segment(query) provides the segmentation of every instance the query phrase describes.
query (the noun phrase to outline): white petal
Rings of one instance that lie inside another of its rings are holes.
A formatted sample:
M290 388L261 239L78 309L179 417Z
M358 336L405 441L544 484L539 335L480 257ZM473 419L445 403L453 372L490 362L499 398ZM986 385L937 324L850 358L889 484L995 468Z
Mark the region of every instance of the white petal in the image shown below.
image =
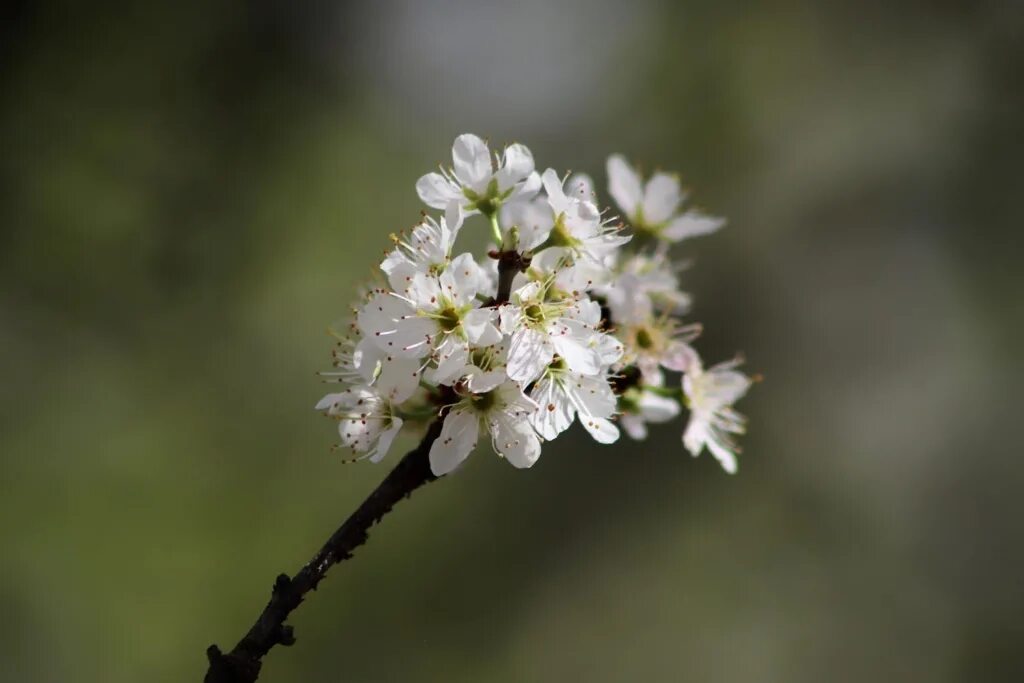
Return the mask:
M345 396L344 392L332 393L326 395L315 405L314 409L320 411L329 410L339 403Z
M635 216L643 198L643 190L640 177L636 172L622 156L617 154L609 157L606 166L609 184L609 192L615 201L626 216L631 218Z
M492 167L488 145L476 135L464 134L456 138L452 150L454 174L462 184L478 192L482 192L491 178L492 172Z
M504 156L504 164L496 174L499 190L503 192L519 182L527 178L534 170L534 160L532 154L528 148L520 144L512 144L505 149Z
M586 415L601 418L607 418L613 415L617 406L617 399L605 378L583 377L577 380L575 388L575 395L579 403L579 410Z
M353 365L362 377L368 384L372 382L377 375L381 364L387 356L386 352L379 348L370 338L364 337L357 345L353 353Z
M699 455L703 447L706 436L707 425L702 416L695 412L691 415L682 437L685 448L695 457Z
M464 214L460 201L454 200L449 202L445 209L445 225L450 232L452 242L454 240L462 226L464 219ZM450 250L450 245L447 246Z
M547 194L549 203L556 213L566 212L571 208L570 203L564 192L562 180L554 169L548 168L543 174L541 178L543 186Z
M498 369L485 372L474 366L469 366L469 370L465 373L468 377L467 384L468 389L473 393L486 393L492 391L506 381L507 377L503 367Z
M590 176L584 173L576 173L571 176L567 184L568 189L567 192L568 196L583 201L593 203L595 199L594 183Z
M496 311L492 308L478 308L467 312L462 319L462 325L469 341L477 346L490 346L501 340L501 334L493 323L497 316Z
M619 439L620 433L618 428L610 421L604 418L586 417L582 414L578 416L582 425L591 435L595 440L602 444L610 444L615 442Z
M416 308L429 311L438 309L441 305L442 285L439 278L422 272L417 272L405 289L405 295L413 304Z
M660 396L650 392L643 392L639 401L640 414L645 421L653 423L661 423L669 421L675 418L681 411L679 402L668 397Z
M557 386L549 379L543 379L537 383L531 392L531 397L538 403L538 407L531 417L531 421L534 427L541 436L548 440L552 440L571 426L576 413L575 408L564 393L557 391Z
M420 378L419 374L420 360L394 357L389 360L386 356L381 363L381 369L375 385L378 390L393 403L402 403L412 396L418 386Z
M610 334L602 334L596 336L594 340L594 348L598 354L602 367L609 367L619 361L622 357L624 353L624 346L620 341Z
M705 393L719 404L730 405L744 396L751 386L751 379L742 373L734 370L723 371L711 369L705 375L713 379L713 384L705 388Z
M396 321L405 316L414 314L414 310L407 303L395 296L386 294L375 294L357 314L357 324L364 337L371 339L377 346L386 350L389 336L394 331Z
M393 441L399 432L403 424L403 419L396 417L392 417L391 427L380 434L374 451L370 454L369 458L371 462L376 463L383 459L389 451Z
M543 200L519 201L503 204L501 211L502 225L509 227L517 226L519 234L518 250L525 251L535 249L547 239L553 226L553 218L550 206Z
M619 421L623 428L631 438L638 441L646 439L648 431L642 418L636 415L627 414L620 417Z
M737 471L737 460L735 454L716 440L712 438L708 440L707 445L709 450L725 471L730 474L735 474Z
M479 420L476 414L470 410L460 409L453 409L445 418L441 433L431 446L429 456L432 473L436 476L442 476L452 471L466 459L475 446L479 435Z
M456 257L441 276L441 284L447 295L459 305L464 305L472 302L485 279L479 266L474 259L471 253L466 252Z
M663 173L655 173L653 177L648 181L645 189L643 201L643 216L646 223L653 224L661 224L673 216L683 198L680 188L679 180L674 176Z
M447 343L447 340L437 367L431 375L431 379L434 383L449 385L460 379L466 366L468 358L468 350L464 344Z
M498 307L499 315L499 328L505 334L511 334L517 330L522 319L522 313L520 307L513 304L503 304Z
M700 362L695 350L689 345L683 342L677 340L669 343L661 358L661 364L668 369L679 372L688 372L691 368L698 367Z
M554 351L543 333L527 328L521 328L512 334L509 348L507 366L507 372L510 379L526 384L539 377L545 367L551 363Z
M725 225L725 219L705 215L699 212L691 210L671 221L661 232L661 236L670 241L677 242L684 239L713 233Z
M582 343L572 335L562 335L557 333L550 338L555 349L565 360L570 370L582 375L591 376L598 374L601 369L600 357L594 348L590 348ZM543 364L549 364L550 359Z
M541 447L539 439L529 423L524 420L511 419L504 416L492 421L490 426L492 430L492 444L495 450L504 457L514 466L518 468L529 468L538 460L541 451Z
M464 198L457 188L439 173L429 173L419 178L416 184L417 194L424 203L432 208L443 209L452 201L461 202Z
M409 315L395 321L393 334L378 337L378 346L392 354L407 358L422 358L430 353L433 339L438 332L437 324L431 319L414 315Z
M538 173L534 171L523 181L516 186L515 190L510 195L509 200L529 200L534 198L538 193L542 186L541 179Z

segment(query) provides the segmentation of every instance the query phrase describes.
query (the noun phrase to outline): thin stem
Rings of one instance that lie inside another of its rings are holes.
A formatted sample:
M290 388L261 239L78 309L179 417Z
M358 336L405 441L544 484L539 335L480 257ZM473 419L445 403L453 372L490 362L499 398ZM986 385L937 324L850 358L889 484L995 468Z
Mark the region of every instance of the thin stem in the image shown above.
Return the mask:
M489 215L490 224L498 250L503 248L503 237L498 218L497 210Z
M247 633L229 653L225 654L214 644L207 649L209 666L204 683L251 683L258 679L262 658L276 645L292 645L295 641L292 627L284 622L302 602L307 593L314 590L332 566L352 557L353 551L367 541L370 528L392 509L394 505L423 485L435 480L429 464L429 449L441 432L442 420L433 422L419 445L403 457L381 483L331 536L315 556L292 578L282 573L275 581L270 600Z
M663 397L672 398L684 403L685 401L685 396L684 391L680 388L664 387L660 386L644 385L643 389L649 392Z

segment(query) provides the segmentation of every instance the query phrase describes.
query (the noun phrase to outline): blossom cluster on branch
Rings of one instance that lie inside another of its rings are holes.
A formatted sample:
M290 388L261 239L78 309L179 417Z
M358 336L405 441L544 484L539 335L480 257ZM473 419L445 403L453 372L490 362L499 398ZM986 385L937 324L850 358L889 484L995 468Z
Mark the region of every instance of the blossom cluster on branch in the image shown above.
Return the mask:
M752 380L737 369L739 359L706 367L691 344L702 328L684 321L692 299L679 288L678 270L668 254L671 243L717 231L725 221L685 207L686 196L676 176L658 172L645 181L623 157L614 154L607 161L608 191L622 215L599 209L591 179L581 174L566 178L550 168L539 175L529 148L516 143L493 155L484 140L466 133L454 141L451 167L419 178L415 189L424 203L444 215L427 216L407 234L392 237L394 245L381 263L382 281L360 300L347 333L338 335L333 371L322 374L344 386L322 398L315 408L338 421L341 444L359 459L382 460L401 429L441 417L444 426L428 452L432 472L439 477L459 467L484 436L496 452L518 468L531 467L539 458L543 443L555 439L576 421L600 444L616 443L622 429L635 440L647 437L647 424L666 422L690 410L681 442L694 457L706 447L729 473L736 471L735 434L744 433L745 419L731 406L748 391ZM455 250L457 238L471 220L489 224L495 247L480 255Z

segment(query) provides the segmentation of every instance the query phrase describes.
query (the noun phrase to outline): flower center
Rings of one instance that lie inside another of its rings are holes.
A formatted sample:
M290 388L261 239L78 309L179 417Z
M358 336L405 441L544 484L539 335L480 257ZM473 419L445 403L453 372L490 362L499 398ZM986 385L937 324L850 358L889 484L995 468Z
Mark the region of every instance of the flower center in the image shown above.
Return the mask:
M471 351L470 355L471 363L475 366L485 371L490 369L491 361L491 353L489 348L476 348Z
M541 305L534 303L525 307L523 312L529 323L534 324L542 322L544 318L544 312Z
M565 212L558 214L548 240L548 246L559 247L575 247L579 245L580 241L571 235L565 223Z
M480 412L488 412L497 402L496 392L491 391L483 394L475 394L471 396L471 401L474 408L475 409Z
M438 323L442 330L447 333L453 332L460 325L461 319L458 311L454 308L449 306L438 313Z
M636 334L636 342L639 347L646 350L651 348L655 345L655 341L648 328L640 328Z
M499 191L498 183L496 178L492 178L487 187L483 193L478 193L469 188L463 188L463 194L471 203L471 208L478 209L482 215L489 217L495 215L502 203L512 192L512 187L503 193Z

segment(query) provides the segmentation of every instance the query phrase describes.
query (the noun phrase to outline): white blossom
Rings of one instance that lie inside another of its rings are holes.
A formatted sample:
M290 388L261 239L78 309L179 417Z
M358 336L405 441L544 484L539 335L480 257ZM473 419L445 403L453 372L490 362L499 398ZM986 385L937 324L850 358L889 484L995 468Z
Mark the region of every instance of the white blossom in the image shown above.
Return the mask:
M440 435L432 444L429 454L431 469L436 476L441 476L452 471L465 460L475 447L482 429L489 433L493 450L518 468L530 468L539 458L541 447L540 441L528 418L536 409L536 404L522 393L520 386L516 382L507 381L487 393L471 393L451 407L444 419Z
M666 312L676 316L687 313L692 300L687 293L680 291L678 278L664 253L630 255L614 268L614 277L608 284L598 287L597 291L605 297L613 318L617 324L637 324L659 313Z
M449 169L442 168L440 173L430 173L421 177L416 185L417 194L424 203L433 208L443 209L454 201L468 213L480 212L490 216L504 203L520 198L527 198L538 192L540 185L539 178L535 172L533 156L529 149L520 144L509 145L500 156L496 154L493 160L486 142L474 135L464 134L456 138L452 148L453 166Z
M461 367L466 361L470 344L488 344L498 342L500 336L494 324L496 313L494 309L481 307L476 299L483 278L470 253L459 255L439 276L418 272L411 277L402 293L383 291L377 292L359 312L359 326L362 332L382 350L400 357L417 358L432 356L437 363L437 376L445 376L451 368Z
M650 390L631 388L625 392L620 402L622 407L622 414L619 420L623 428L633 440L645 440L648 434L647 423L662 423L670 421L680 414L681 408L678 400L660 395Z
M680 209L685 198L676 176L658 172L646 182L618 155L608 159L609 190L639 239L633 242L609 211L600 208L590 176L561 174L550 168L538 176L530 150L516 143L493 155L484 141L468 133L455 139L452 167L420 177L415 189L427 206L444 211L444 216L424 214L419 224L395 237L380 266L379 282L353 311L355 318L333 350L334 369L324 373L325 381L342 385L315 405L338 423L341 446L351 449L359 459L381 460L401 429L421 430L429 420L442 419L439 436L429 444L430 470L439 477L456 469L486 435L492 449L519 469L533 466L544 443L555 440L577 420L599 444L615 443L624 429L634 440L647 437L647 425L673 420L687 407L691 412L682 442L695 456L706 447L728 472L736 471L734 435L743 432L744 420L731 406L748 390L751 380L735 369L736 361L704 369L692 344L702 328L681 318L691 309L691 296L678 288L680 264L669 258L669 242L716 230L723 221ZM457 252L457 241L476 221L488 228L493 244L481 253Z
M613 155L608 158L606 167L609 180L609 192L635 231L648 233L670 242L677 242L687 238L713 233L724 225L724 219L706 215L694 208L680 213L680 208L686 197L686 193L682 191L678 177L658 171L644 184L639 174L621 155Z
M533 426L541 436L548 440L552 440L569 427L576 417L597 442L604 444L614 443L619 437L619 429L609 420L616 412L617 400L606 378L599 376L587 376L572 371L560 357L556 357L532 388L529 396L539 405L532 417Z
M342 392L325 395L316 405L315 409L324 411L338 421L338 429L342 446L349 448L358 455L357 459L367 458L373 462L378 462L387 454L394 439L403 425L403 420L395 414L392 403L370 387L356 386Z
M600 308L597 303L588 299L563 298L551 300L547 297L550 284L530 282L513 292L511 303L500 307L500 326L503 333L510 335L507 365L508 376L512 379L527 384L538 378L545 368L550 365L556 353L564 359L570 369L582 375L592 376L601 372L601 357L596 349L598 332L597 327L600 323Z
M733 410L732 405L746 394L752 382L750 378L735 369L742 362L739 358L703 370L698 360L682 378L682 385L691 414L682 439L686 448L693 456L699 455L705 445L727 473L735 473L737 469L736 454L739 450L731 435L744 433L746 420L742 415Z
M690 343L699 336L702 328L699 324L682 324L678 319L663 315L656 316L652 315L636 323L626 323L616 329L615 334L625 347L623 363L637 366L648 384L660 385L663 380L662 368L678 372L686 372L697 357L696 353Z
M445 216L437 220L429 216L424 216L423 221L413 228L411 235L407 240L394 236L395 248L388 253L380 268L387 275L389 283L394 290L400 291L408 287L414 275L420 273L437 275L444 271L451 260L451 254L454 243L463 222L463 213L458 203L452 201L447 208Z

